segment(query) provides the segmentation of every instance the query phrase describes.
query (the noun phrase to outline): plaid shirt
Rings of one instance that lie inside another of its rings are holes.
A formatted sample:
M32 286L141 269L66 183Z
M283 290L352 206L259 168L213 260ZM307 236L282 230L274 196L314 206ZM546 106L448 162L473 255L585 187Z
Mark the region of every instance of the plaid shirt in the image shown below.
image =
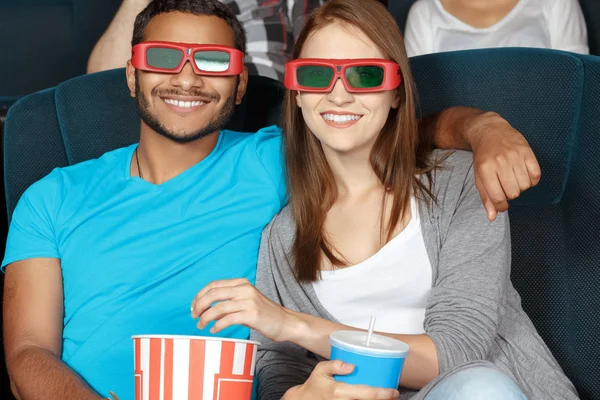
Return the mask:
M294 41L301 28L306 16L326 0L221 0L234 12L246 31L247 39L247 48L245 62L250 75L259 75L283 81L284 64L290 57Z

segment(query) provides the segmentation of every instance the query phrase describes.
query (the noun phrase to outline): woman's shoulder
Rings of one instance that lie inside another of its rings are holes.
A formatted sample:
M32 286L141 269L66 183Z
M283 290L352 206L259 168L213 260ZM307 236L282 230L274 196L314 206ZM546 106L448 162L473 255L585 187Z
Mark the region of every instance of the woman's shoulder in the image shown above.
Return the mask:
M440 180L449 179L455 180L456 179L464 178L472 171L473 163L473 155L471 151L457 150L434 150L430 155L429 160L431 164L437 166L434 170L434 176L436 181Z
M288 204L277 214L273 218L264 230L265 234L269 240L273 240L275 237L280 242L288 246L291 246L295 232L295 223L292 212L291 206Z
M431 173L431 182L422 182L426 184L431 183L431 192L436 200L435 202L438 207L445 209L451 209L456 206L462 197L472 194L474 192L475 182L473 170L473 156L471 152L459 150L434 150L430 156L430 164L436 166Z

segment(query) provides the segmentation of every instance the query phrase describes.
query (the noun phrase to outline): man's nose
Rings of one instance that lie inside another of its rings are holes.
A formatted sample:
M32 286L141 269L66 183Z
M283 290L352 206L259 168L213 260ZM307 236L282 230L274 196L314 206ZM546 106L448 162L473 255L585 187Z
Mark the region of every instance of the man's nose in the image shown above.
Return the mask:
M184 65L182 70L171 78L171 85L180 87L183 90L187 91L194 87L202 86L202 77L196 74L190 62L188 61Z

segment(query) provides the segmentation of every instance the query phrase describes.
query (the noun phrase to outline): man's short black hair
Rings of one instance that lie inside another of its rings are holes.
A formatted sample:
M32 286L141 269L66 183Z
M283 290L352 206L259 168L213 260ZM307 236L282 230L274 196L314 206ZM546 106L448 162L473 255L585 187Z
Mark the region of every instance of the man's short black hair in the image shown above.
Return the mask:
M235 39L235 48L245 53L246 49L246 37L245 32L241 24L231 10L224 4L217 0L152 0L144 10L137 15L134 26L132 42L132 47L142 42L145 29L149 22L155 17L164 13L177 12L188 13L196 15L202 15L215 16L223 20L230 26L233 31Z

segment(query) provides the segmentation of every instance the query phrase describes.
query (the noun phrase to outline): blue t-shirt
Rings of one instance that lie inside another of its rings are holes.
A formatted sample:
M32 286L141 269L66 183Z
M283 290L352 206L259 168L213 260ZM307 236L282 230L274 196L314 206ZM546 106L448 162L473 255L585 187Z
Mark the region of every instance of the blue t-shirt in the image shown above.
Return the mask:
M15 261L44 257L60 259L64 286L63 361L78 373L100 394L107 396L110 389L123 400L133 399L133 335L150 334L210 335L208 328L200 332L190 314L190 305L196 293L213 280L244 277L254 283L260 236L264 227L285 203L285 181L282 171L281 130L273 125L254 134L221 131L216 148L204 160L165 183L156 185L130 175L130 163L137 144L110 152L97 159L53 171L26 191L15 209L10 228L2 268ZM250 330L241 326L233 326L217 335L247 339Z

